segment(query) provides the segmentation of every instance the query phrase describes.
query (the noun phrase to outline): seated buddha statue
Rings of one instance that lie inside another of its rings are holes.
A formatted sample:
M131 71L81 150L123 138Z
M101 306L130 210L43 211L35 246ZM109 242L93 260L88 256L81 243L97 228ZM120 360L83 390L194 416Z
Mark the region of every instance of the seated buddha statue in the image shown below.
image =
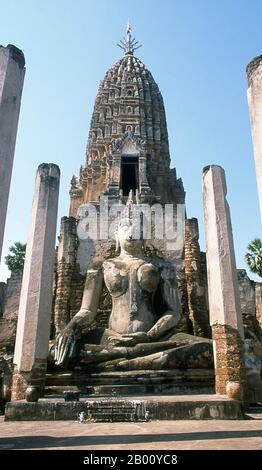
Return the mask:
M174 266L169 262L159 258L146 257L143 240L135 237L136 229L135 224L126 217L119 222L116 236L117 246L120 250L119 256L100 263L95 263L87 272L81 308L64 329L58 334L53 347L53 357L55 365L62 367L78 363L88 365L89 371L146 370L152 370L172 368L208 368L213 366L212 340L197 337L184 333L176 333L176 326L179 322L181 317L181 305ZM100 328L95 325L95 321L104 284L112 299L112 309L109 319L108 328Z

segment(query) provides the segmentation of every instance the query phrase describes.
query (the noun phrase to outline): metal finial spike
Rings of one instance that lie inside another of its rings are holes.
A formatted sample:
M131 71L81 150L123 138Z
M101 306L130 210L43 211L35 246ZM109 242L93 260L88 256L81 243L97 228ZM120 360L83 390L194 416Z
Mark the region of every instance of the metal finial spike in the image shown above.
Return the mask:
M127 31L126 29L127 34L124 38L120 40L120 41L117 45L122 49L126 52L125 53L133 54L134 51L140 47L142 46L140 45L138 45L138 40L137 42L135 38L132 38L132 30L130 20L128 20L127 27Z
M131 23L130 24L130 19L128 19L127 28L127 34L131 34L132 30Z
M120 44L119 43L116 45L126 52L126 48Z

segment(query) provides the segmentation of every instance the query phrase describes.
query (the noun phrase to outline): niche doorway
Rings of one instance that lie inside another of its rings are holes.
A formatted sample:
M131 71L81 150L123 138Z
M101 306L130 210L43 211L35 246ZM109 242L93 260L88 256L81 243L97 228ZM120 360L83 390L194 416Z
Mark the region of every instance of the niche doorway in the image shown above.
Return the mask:
M138 156L130 156L126 155L121 157L121 168L120 187L123 192L123 196L128 196L130 191L133 190L134 194L138 188L139 190L139 163Z

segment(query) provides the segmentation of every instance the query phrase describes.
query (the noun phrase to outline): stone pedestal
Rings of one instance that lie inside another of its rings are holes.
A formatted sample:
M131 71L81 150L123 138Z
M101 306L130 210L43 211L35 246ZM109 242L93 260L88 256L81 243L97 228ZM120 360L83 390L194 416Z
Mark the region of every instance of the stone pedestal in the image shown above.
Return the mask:
M10 186L13 164L16 138L22 91L25 72L25 61L23 53L14 46L9 45L5 47L0 46L0 261L1 256L4 233Z
M216 393L221 394L226 394L229 388L228 383L233 382L239 382L241 388L245 389L245 372L243 358L243 343L244 335L239 294L231 224L229 207L226 198L227 191L224 171L220 166L212 165L203 169L203 187L207 262L209 303L210 321L214 343L214 348L216 383Z
M27 386L33 384L41 385L45 376L50 330L50 324L52 304L52 283L54 267L55 244L57 213L60 173L59 167L53 164L41 164L38 169L36 177L35 192L32 209L28 241L27 245L18 317L14 362L14 370L12 399L15 400L24 398Z
M172 420L208 420L212 419L219 420L239 420L244 419L242 407L240 401L210 394L208 395L155 395L136 395L131 401L129 397L111 397L83 398L78 401L66 401L62 398L58 399L47 399L41 400L37 403L25 403L25 401L7 403L5 411L5 421L54 421L58 420L67 421L76 421L82 413L85 423L104 422L128 422Z

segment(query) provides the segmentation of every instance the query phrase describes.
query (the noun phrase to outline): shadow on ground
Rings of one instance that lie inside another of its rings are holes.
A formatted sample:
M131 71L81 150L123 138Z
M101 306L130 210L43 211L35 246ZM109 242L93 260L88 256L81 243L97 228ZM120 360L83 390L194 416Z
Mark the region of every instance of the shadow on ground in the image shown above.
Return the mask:
M67 447L80 446L114 445L119 444L135 444L161 442L167 442L215 440L224 439L234 439L262 437L262 431L256 430L245 430L241 431L220 431L167 434L149 434L127 435L80 436L70 437L36 436L27 436L4 438L0 438L0 449L22 449ZM89 426L84 424L80 426Z

